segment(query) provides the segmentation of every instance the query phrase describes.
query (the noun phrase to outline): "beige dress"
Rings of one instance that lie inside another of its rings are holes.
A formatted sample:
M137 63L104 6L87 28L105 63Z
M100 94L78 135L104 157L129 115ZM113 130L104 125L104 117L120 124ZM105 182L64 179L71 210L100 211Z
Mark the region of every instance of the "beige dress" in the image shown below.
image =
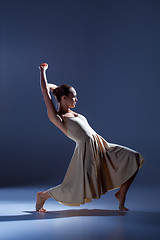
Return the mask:
M107 191L115 189L120 187L120 185L127 181L142 165L145 160L141 154L129 148L120 145L107 142L107 141L93 130L84 116L78 113L78 116L69 118L67 117L65 118L67 122L67 136L71 139L76 143L75 149L70 163L66 172L64 179L62 183L52 188L48 189L48 191L52 197L60 203L65 205L72 206L80 206L80 205L88 202L92 202L92 199L99 199L101 195L106 193Z

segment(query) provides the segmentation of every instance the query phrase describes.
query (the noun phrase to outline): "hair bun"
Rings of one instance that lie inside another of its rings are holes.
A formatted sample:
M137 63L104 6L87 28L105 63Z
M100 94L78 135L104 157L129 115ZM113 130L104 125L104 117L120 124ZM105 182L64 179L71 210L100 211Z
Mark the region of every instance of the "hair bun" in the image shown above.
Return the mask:
M56 97L58 95L59 91L59 86L57 87L53 90L53 93Z
M57 100L60 104L61 98L63 95L68 96L68 95L70 92L70 90L71 86L69 85L63 84L57 87L53 90L53 93L57 99Z

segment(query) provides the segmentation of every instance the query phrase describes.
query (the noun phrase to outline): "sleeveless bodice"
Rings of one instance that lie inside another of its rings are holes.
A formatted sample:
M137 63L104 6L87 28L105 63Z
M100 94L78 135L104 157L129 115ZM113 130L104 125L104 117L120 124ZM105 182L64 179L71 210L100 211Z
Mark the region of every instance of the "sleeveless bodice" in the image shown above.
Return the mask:
M68 137L76 142L79 141L83 141L90 140L91 137L97 133L92 129L87 120L83 115L79 114L75 117L71 117L71 118L66 117L67 121L67 135Z

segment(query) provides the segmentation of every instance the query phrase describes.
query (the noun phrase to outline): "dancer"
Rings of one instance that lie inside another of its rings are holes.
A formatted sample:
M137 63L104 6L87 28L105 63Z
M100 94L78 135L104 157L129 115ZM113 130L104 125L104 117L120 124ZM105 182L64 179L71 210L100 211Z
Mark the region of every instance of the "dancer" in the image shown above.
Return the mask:
M40 77L41 89L47 109L47 113L50 121L64 133L68 137L77 143L70 163L62 183L45 191L37 193L36 211L43 212L47 210L43 207L45 202L48 198L52 197L57 201L62 204L70 206L80 206L80 205L88 202L92 202L92 199L99 199L101 195L106 193L107 191L119 188L118 192L115 195L119 202L119 210L124 211L128 210L125 205L126 194L138 171L142 166L144 159L141 154L134 150L120 145L107 142L103 137L98 134L92 129L87 120L82 114L72 111L71 108L75 108L77 101L78 101L76 91L72 86L64 84L58 86L47 82L46 73L48 66L49 65L45 63L40 65ZM50 92L53 93L59 105L58 112L55 108L51 98Z

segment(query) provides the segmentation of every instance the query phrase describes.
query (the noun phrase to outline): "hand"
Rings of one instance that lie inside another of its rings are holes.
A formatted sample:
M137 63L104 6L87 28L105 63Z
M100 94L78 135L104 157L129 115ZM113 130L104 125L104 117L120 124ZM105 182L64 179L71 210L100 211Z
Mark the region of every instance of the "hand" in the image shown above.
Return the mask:
M46 71L48 68L48 64L46 63L42 63L39 67L40 70Z

